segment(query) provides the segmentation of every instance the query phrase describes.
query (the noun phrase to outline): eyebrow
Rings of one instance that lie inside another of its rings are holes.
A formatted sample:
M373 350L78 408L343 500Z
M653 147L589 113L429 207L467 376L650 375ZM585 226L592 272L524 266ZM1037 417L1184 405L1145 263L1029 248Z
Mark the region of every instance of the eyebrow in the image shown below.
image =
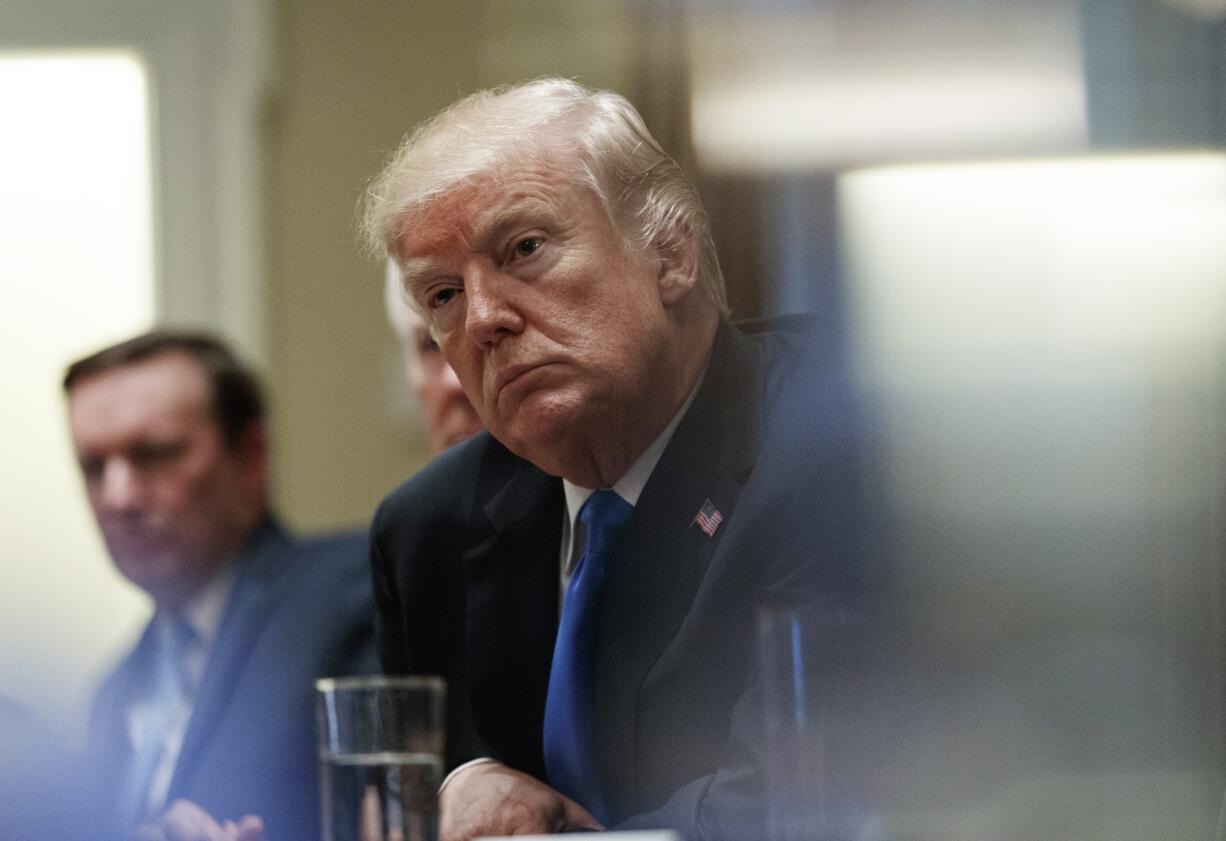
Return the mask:
M436 261L433 258L423 257L405 260L400 263L400 267L402 276L402 284L406 287L411 287L416 279L417 280L423 275L429 273L430 269L435 265Z
M513 197L501 207L492 213L488 219L482 219L474 228L474 242L484 244L493 239L498 239L509 228L520 223L522 218L534 212L540 215L552 215L550 209L554 206L549 203L533 196L522 195Z
M498 207L478 217L472 228L471 241L478 250L491 247L490 242L499 239L507 229L517 225L524 216L534 212L544 215L557 216L552 204L534 196L514 194ZM437 258L427 256L405 259L400 264L404 283L411 293L414 284L435 271L438 264Z

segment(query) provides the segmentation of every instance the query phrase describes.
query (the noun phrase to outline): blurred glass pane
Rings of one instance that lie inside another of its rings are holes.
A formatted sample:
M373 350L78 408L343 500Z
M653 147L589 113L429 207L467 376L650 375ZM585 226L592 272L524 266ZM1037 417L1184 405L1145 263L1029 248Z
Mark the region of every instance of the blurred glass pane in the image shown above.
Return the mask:
M1222 493L1226 459L1226 155L1190 154L877 169L843 175L839 188L854 364L884 431L878 497L891 516L887 543L896 574L894 616L906 633L894 691L880 719L900 722L882 777L888 815L907 838L1129 839L1209 837L1222 795L1223 595Z

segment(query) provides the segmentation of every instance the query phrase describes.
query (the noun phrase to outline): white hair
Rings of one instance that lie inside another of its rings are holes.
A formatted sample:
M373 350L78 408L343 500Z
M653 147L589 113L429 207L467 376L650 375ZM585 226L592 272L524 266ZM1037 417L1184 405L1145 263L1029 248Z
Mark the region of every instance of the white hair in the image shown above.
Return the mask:
M397 336L407 348L415 341L414 330L418 325L423 323L421 316L415 309L410 298L405 291L402 273L395 261L389 258L386 262L384 295L385 309L389 324Z
M463 98L413 130L365 193L362 225L366 241L379 254L399 258L397 244L411 215L423 210L430 202L468 179L495 173L508 163L565 151L576 159L574 170L560 171L559 176L591 189L628 243L640 249L668 249L693 240L699 252L698 283L704 294L724 317L728 311L723 279L705 211L694 188L677 163L666 154L647 129L640 115L624 97L609 91L592 91L568 79L546 78L518 85L482 91Z

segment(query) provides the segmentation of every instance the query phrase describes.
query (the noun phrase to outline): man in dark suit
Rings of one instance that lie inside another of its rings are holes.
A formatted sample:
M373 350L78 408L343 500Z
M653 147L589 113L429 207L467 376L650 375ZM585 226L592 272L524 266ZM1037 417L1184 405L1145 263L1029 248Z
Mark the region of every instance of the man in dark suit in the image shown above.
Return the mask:
M169 803L188 800L224 821L259 814L270 838L319 838L317 759L314 731L314 678L373 671L372 612L365 540L357 534L305 541L288 536L270 515L267 497L267 452L262 399L255 381L224 345L205 335L159 331L109 347L71 365L64 380L73 443L90 501L109 551L120 572L152 597L156 613L136 646L102 684L91 719L88 786L97 797L96 821L102 838L129 838L137 824L156 818Z
M367 231L400 264L407 289L490 432L451 450L384 501L371 535L380 652L386 672L442 673L449 685L449 766L441 796L444 839L609 826L677 828L692 839L761 835L762 763L754 662L754 615L760 601L816 586L828 597L858 592L849 546L851 434L845 403L818 381L804 330L791 323L747 332L727 325L722 280L702 209L692 187L623 98L560 80L544 80L464 99L413 133L369 191Z

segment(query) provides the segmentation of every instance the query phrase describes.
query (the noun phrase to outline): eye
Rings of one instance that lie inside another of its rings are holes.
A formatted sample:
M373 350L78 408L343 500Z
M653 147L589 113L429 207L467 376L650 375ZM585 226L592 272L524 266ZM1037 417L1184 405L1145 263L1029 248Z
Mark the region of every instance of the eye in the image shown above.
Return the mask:
M525 258L530 256L538 250L543 243L542 237L526 237L515 242L513 249L513 258Z
M96 482L101 478L103 470L103 459L96 457L85 457L80 460L80 467L84 477L87 482Z
M131 447L128 456L136 468L154 469L175 462L187 452L188 442L184 440L175 440L163 442L139 442Z
M442 287L429 294L427 300L427 307L430 309L436 309L444 305L457 296L459 289L452 287Z

